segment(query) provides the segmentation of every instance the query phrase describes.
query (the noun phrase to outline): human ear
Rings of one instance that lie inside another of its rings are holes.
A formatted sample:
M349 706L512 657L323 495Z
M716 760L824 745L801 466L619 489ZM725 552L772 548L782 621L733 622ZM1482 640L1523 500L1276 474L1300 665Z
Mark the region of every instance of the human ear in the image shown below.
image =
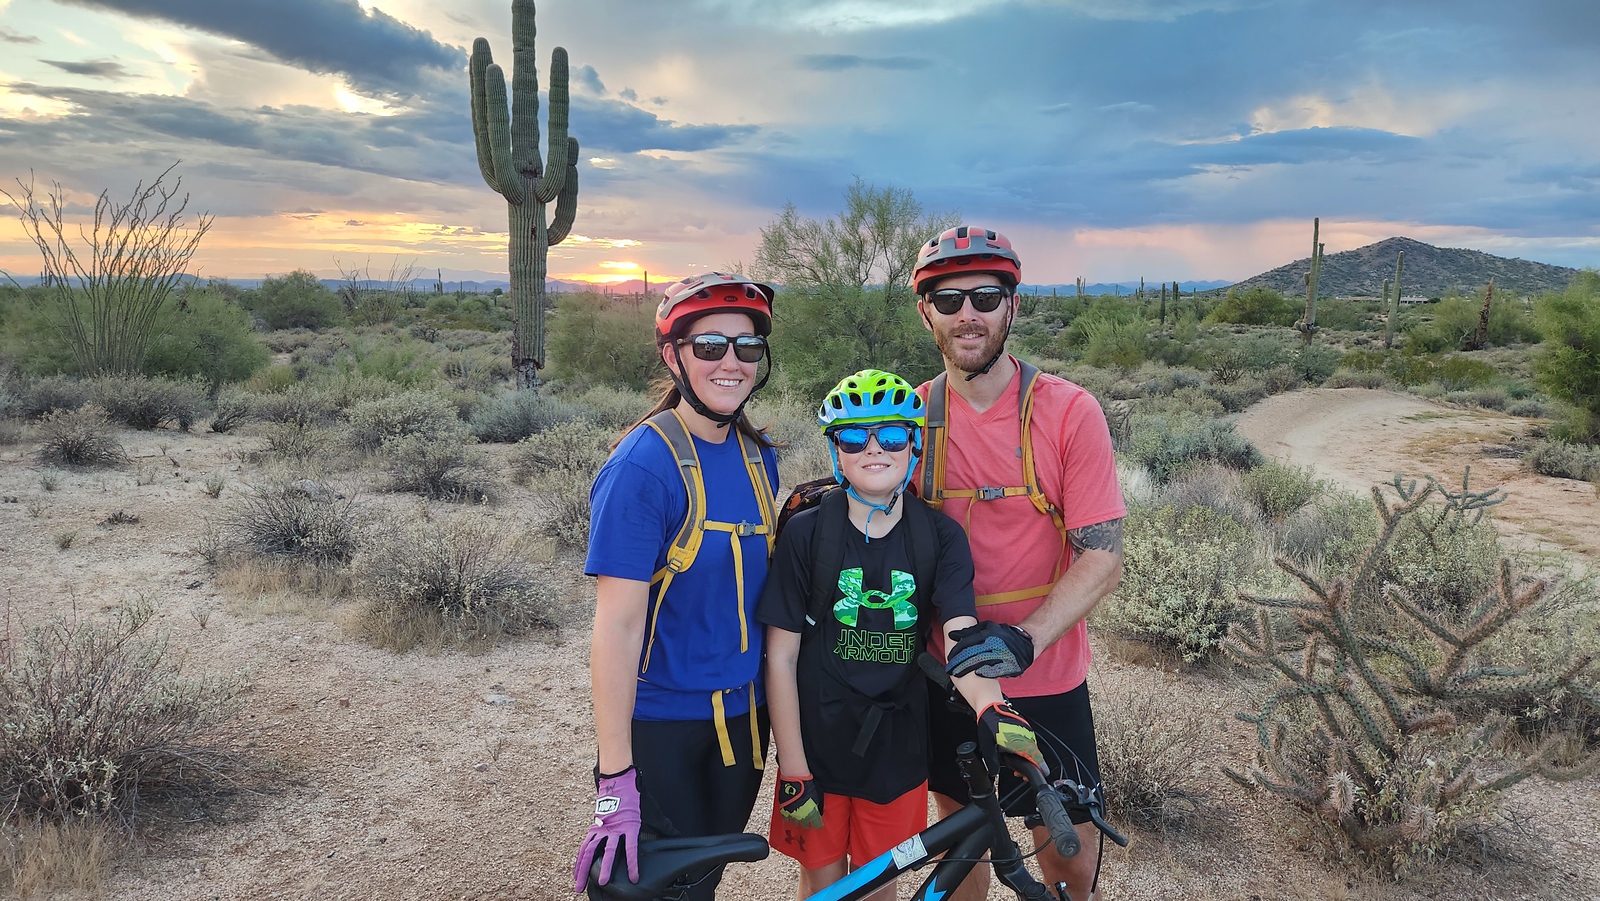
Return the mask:
M679 367L676 353L671 352L676 346L674 342L668 341L660 346L659 351L663 362L674 376L681 377L682 375Z

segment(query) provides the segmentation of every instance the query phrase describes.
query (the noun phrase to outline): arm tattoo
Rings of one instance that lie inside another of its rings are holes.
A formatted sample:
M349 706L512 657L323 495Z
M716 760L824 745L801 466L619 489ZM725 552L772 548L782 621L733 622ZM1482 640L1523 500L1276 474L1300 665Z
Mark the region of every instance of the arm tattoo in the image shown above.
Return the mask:
M1080 554L1087 550L1099 550L1119 554L1123 552L1123 521L1121 517L1103 522L1069 530L1068 538L1076 553Z

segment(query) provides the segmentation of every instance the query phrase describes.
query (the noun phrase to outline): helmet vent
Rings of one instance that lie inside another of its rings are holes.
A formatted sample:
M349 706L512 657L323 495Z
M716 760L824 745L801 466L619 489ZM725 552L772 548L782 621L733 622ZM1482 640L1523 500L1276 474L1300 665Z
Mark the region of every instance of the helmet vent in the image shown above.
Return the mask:
M968 238L968 226L959 226L956 231L956 237L960 239Z

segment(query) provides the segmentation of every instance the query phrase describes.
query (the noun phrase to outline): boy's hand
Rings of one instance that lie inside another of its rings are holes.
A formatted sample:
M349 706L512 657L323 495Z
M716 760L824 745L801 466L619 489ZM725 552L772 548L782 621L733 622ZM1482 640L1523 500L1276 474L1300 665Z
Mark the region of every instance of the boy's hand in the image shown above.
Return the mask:
M582 892L587 886L593 861L598 854L602 861L599 881L602 885L610 883L619 849L623 852L629 881L637 883L639 877L638 858L638 844L641 825L640 800L636 768L630 766L621 773L610 776L597 776L597 796L594 820L581 848L575 867L575 891Z
M947 673L955 679L975 672L982 678L1014 677L1024 672L1034 659L1034 647L1032 638L1027 632L1015 626L991 621L983 621L976 625L953 632L951 636L956 642L949 655Z
M987 706L979 715L978 722L994 740L998 748L1027 758L1042 771L1048 773L1031 726L1008 702L1002 701Z
M819 829L823 826L822 810L823 796L816 788L813 778L808 776L800 780L780 775L778 782L778 795L779 811L782 817L804 828Z

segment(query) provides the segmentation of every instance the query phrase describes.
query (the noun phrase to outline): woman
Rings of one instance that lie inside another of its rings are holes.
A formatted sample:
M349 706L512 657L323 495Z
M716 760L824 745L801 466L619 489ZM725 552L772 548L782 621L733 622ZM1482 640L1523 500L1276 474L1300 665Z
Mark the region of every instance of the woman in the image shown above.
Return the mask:
M767 379L760 371L771 327L772 287L733 275L713 273L676 282L667 292L654 318L657 344L672 381L658 404L619 442L593 485L590 548L585 571L599 578L590 666L598 748L596 817L576 861L575 888L584 890L592 862L599 856L601 884L609 881L620 850L630 881L637 881L637 845L640 829L663 835L696 836L742 831L754 806L769 737L760 667L763 631L753 615L766 578L775 521L776 461L772 443L750 423L743 406ZM712 898L719 874L697 886L691 898Z

